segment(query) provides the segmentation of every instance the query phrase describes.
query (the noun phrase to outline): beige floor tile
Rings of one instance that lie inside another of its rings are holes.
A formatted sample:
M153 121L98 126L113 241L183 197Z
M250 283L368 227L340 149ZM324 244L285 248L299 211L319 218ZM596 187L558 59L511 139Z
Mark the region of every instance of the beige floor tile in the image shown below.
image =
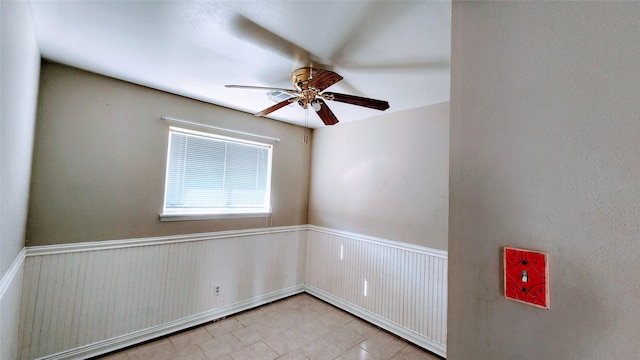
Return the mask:
M156 341L101 358L105 360L134 360L138 359L167 360L363 360L437 360L438 358L370 324L307 294L301 294L265 306Z
M244 327L245 326L236 319L232 317L233 318L228 318L221 320L215 322L205 326L205 328L213 337L229 333L233 331Z
M186 331L169 337L169 339L176 349L179 350L184 348L211 340L212 336L202 327L198 327L198 328Z
M335 309L336 308L329 304L319 300L315 299L316 300L309 300L309 302L304 304L304 309L307 310L316 312L320 314L322 314Z
M380 360L365 350L359 347L355 347L337 358L337 360Z
M126 353L127 352L122 351L122 352L115 353L107 356L100 357L97 359L102 360L130 360L130 359Z
M244 346L236 337L231 334L225 334L198 345L207 358L212 360L216 360L223 356L228 355L236 351L240 350L244 348Z
M259 322L255 322L250 325L257 324L268 324L272 326L285 326L290 324L293 317L294 317L290 310L280 309L276 310L272 309L263 313L265 313L264 317Z
M292 329L305 333L314 338L320 338L328 334L337 327L332 324L326 322L322 322L320 318L323 315L319 315L309 320L301 321L297 324Z
M313 341L301 348L300 351L303 355L312 360L330 360L334 359L343 353L343 349L326 340L321 338Z
M196 345L192 345L179 350L169 359L174 360L208 360L200 348Z
M365 321L358 319L354 319L346 325L351 328L358 333L368 338L381 331L376 327L370 324Z
M288 309L283 309L276 312L272 312L268 313L268 319L263 322L273 328L287 328L294 327L310 319L309 315L303 313L298 310Z
M360 334L355 330L350 327L346 324L341 326L324 336L324 338L328 340L332 343L336 345L344 351L352 348L367 339L364 335Z
M267 313L276 313L285 312L294 308L291 304L293 303L290 299L286 299L281 301L280 301L269 304L263 307L261 307L261 310Z
M254 310L242 313L234 317L237 320L245 326L247 326L263 321L267 319L267 314L260 308Z
M230 354L234 360L274 360L280 356L275 352L272 349L262 342L258 342L241 350Z
M242 342L246 346L252 345L252 344L262 340L265 335L273 331L277 331L278 329L274 330L268 326L262 323L258 323L245 327L241 328L232 332L232 334Z
M439 360L439 358L417 347L410 345L408 345L398 353L392 357L392 360Z
M379 332L360 344L359 346L367 351L380 360L388 360L403 349L407 344L405 341L401 340L396 337L385 332Z
M318 323L324 325L330 329L334 329L340 326L348 323L355 319L353 316L341 310L335 309L326 312L318 317Z
M279 360L311 360L306 356L304 355L301 349L298 349L300 350L293 351L278 358L276 359Z
M271 332L264 335L262 341L275 351L280 355L283 355L300 348L314 340L314 337L309 335L309 334L292 329L288 329L277 332Z
M172 344L167 338L148 343L131 349L125 352L131 360L163 359L167 358L175 354L176 350Z
M289 308L303 310L307 312L311 311L320 314L335 309L334 307L307 294L302 295L291 298L287 304Z

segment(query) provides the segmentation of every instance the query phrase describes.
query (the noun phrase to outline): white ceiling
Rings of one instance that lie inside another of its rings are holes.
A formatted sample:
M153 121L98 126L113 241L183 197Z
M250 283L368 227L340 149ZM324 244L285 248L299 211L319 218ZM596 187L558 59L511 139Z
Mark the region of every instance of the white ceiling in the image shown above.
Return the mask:
M395 112L448 101L450 84L451 1L154 1L49 1L30 1L41 55L46 59L150 87L247 112L254 113L275 104L267 98L265 90L225 89L224 84L233 84L293 88L289 74L295 69L313 63L314 67L330 69L343 76L344 80L330 87L329 91L387 100L391 106L386 112ZM353 121L383 114L376 110L331 101L327 103L341 122ZM305 125L305 112L297 105L290 105L271 114L270 118L300 125ZM314 128L325 126L315 114L310 114L308 126Z

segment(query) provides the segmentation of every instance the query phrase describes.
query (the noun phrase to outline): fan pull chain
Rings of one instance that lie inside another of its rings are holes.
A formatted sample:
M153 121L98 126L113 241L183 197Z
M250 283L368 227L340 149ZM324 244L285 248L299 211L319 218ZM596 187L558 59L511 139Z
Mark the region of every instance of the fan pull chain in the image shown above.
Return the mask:
M308 120L309 114L309 110L308 106L305 110L305 125L303 137L303 142L306 144L308 144L309 140L308 129Z

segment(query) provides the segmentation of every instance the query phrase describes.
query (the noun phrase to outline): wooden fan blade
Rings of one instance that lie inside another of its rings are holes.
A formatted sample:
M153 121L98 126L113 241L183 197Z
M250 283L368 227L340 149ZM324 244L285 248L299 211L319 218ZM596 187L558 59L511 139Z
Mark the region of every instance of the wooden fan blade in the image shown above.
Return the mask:
M286 106L295 100L295 98L291 98L283 101L263 110L259 112L254 114L256 116L265 116L277 110Z
M435 13L431 2L427 1L368 1L362 3L362 11L353 14L354 16L349 19L349 30L345 32L337 32L336 36L332 39L333 52L328 58L331 64L343 69L344 64L354 57L359 49L367 48L376 39L389 33L393 26L408 19L414 19L416 14L428 14ZM413 25L421 28L428 28L429 22L422 21L421 23Z
M323 69L313 70L312 77L309 81L309 87L317 89L318 91L322 91L327 88L343 79L343 77L336 73L332 71Z
M326 99L330 100L346 103L354 105L361 106L383 111L389 108L389 102L385 101L351 95L336 93L326 92L321 95Z
M266 50L301 64L306 64L319 61L320 59L303 48L265 28L244 16L238 15L233 23L233 30L242 38Z
M270 87L253 86L239 85L225 85L225 87L230 88L247 89L268 90L278 90L287 93L291 94L295 94L299 93L296 90L280 88Z
M314 102L316 102L320 105L320 109L316 111L318 115L325 125L334 125L338 123L339 121L332 111L329 108L325 102L321 99L315 99Z

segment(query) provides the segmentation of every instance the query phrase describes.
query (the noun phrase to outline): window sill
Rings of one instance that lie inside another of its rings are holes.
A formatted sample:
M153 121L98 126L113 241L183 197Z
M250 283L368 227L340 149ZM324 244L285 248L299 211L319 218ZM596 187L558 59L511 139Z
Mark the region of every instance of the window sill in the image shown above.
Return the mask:
M178 221L208 220L217 219L226 219L249 218L267 217L271 216L271 212L250 212L245 213L226 213L204 214L175 213L169 213L159 214L159 218L161 222Z

